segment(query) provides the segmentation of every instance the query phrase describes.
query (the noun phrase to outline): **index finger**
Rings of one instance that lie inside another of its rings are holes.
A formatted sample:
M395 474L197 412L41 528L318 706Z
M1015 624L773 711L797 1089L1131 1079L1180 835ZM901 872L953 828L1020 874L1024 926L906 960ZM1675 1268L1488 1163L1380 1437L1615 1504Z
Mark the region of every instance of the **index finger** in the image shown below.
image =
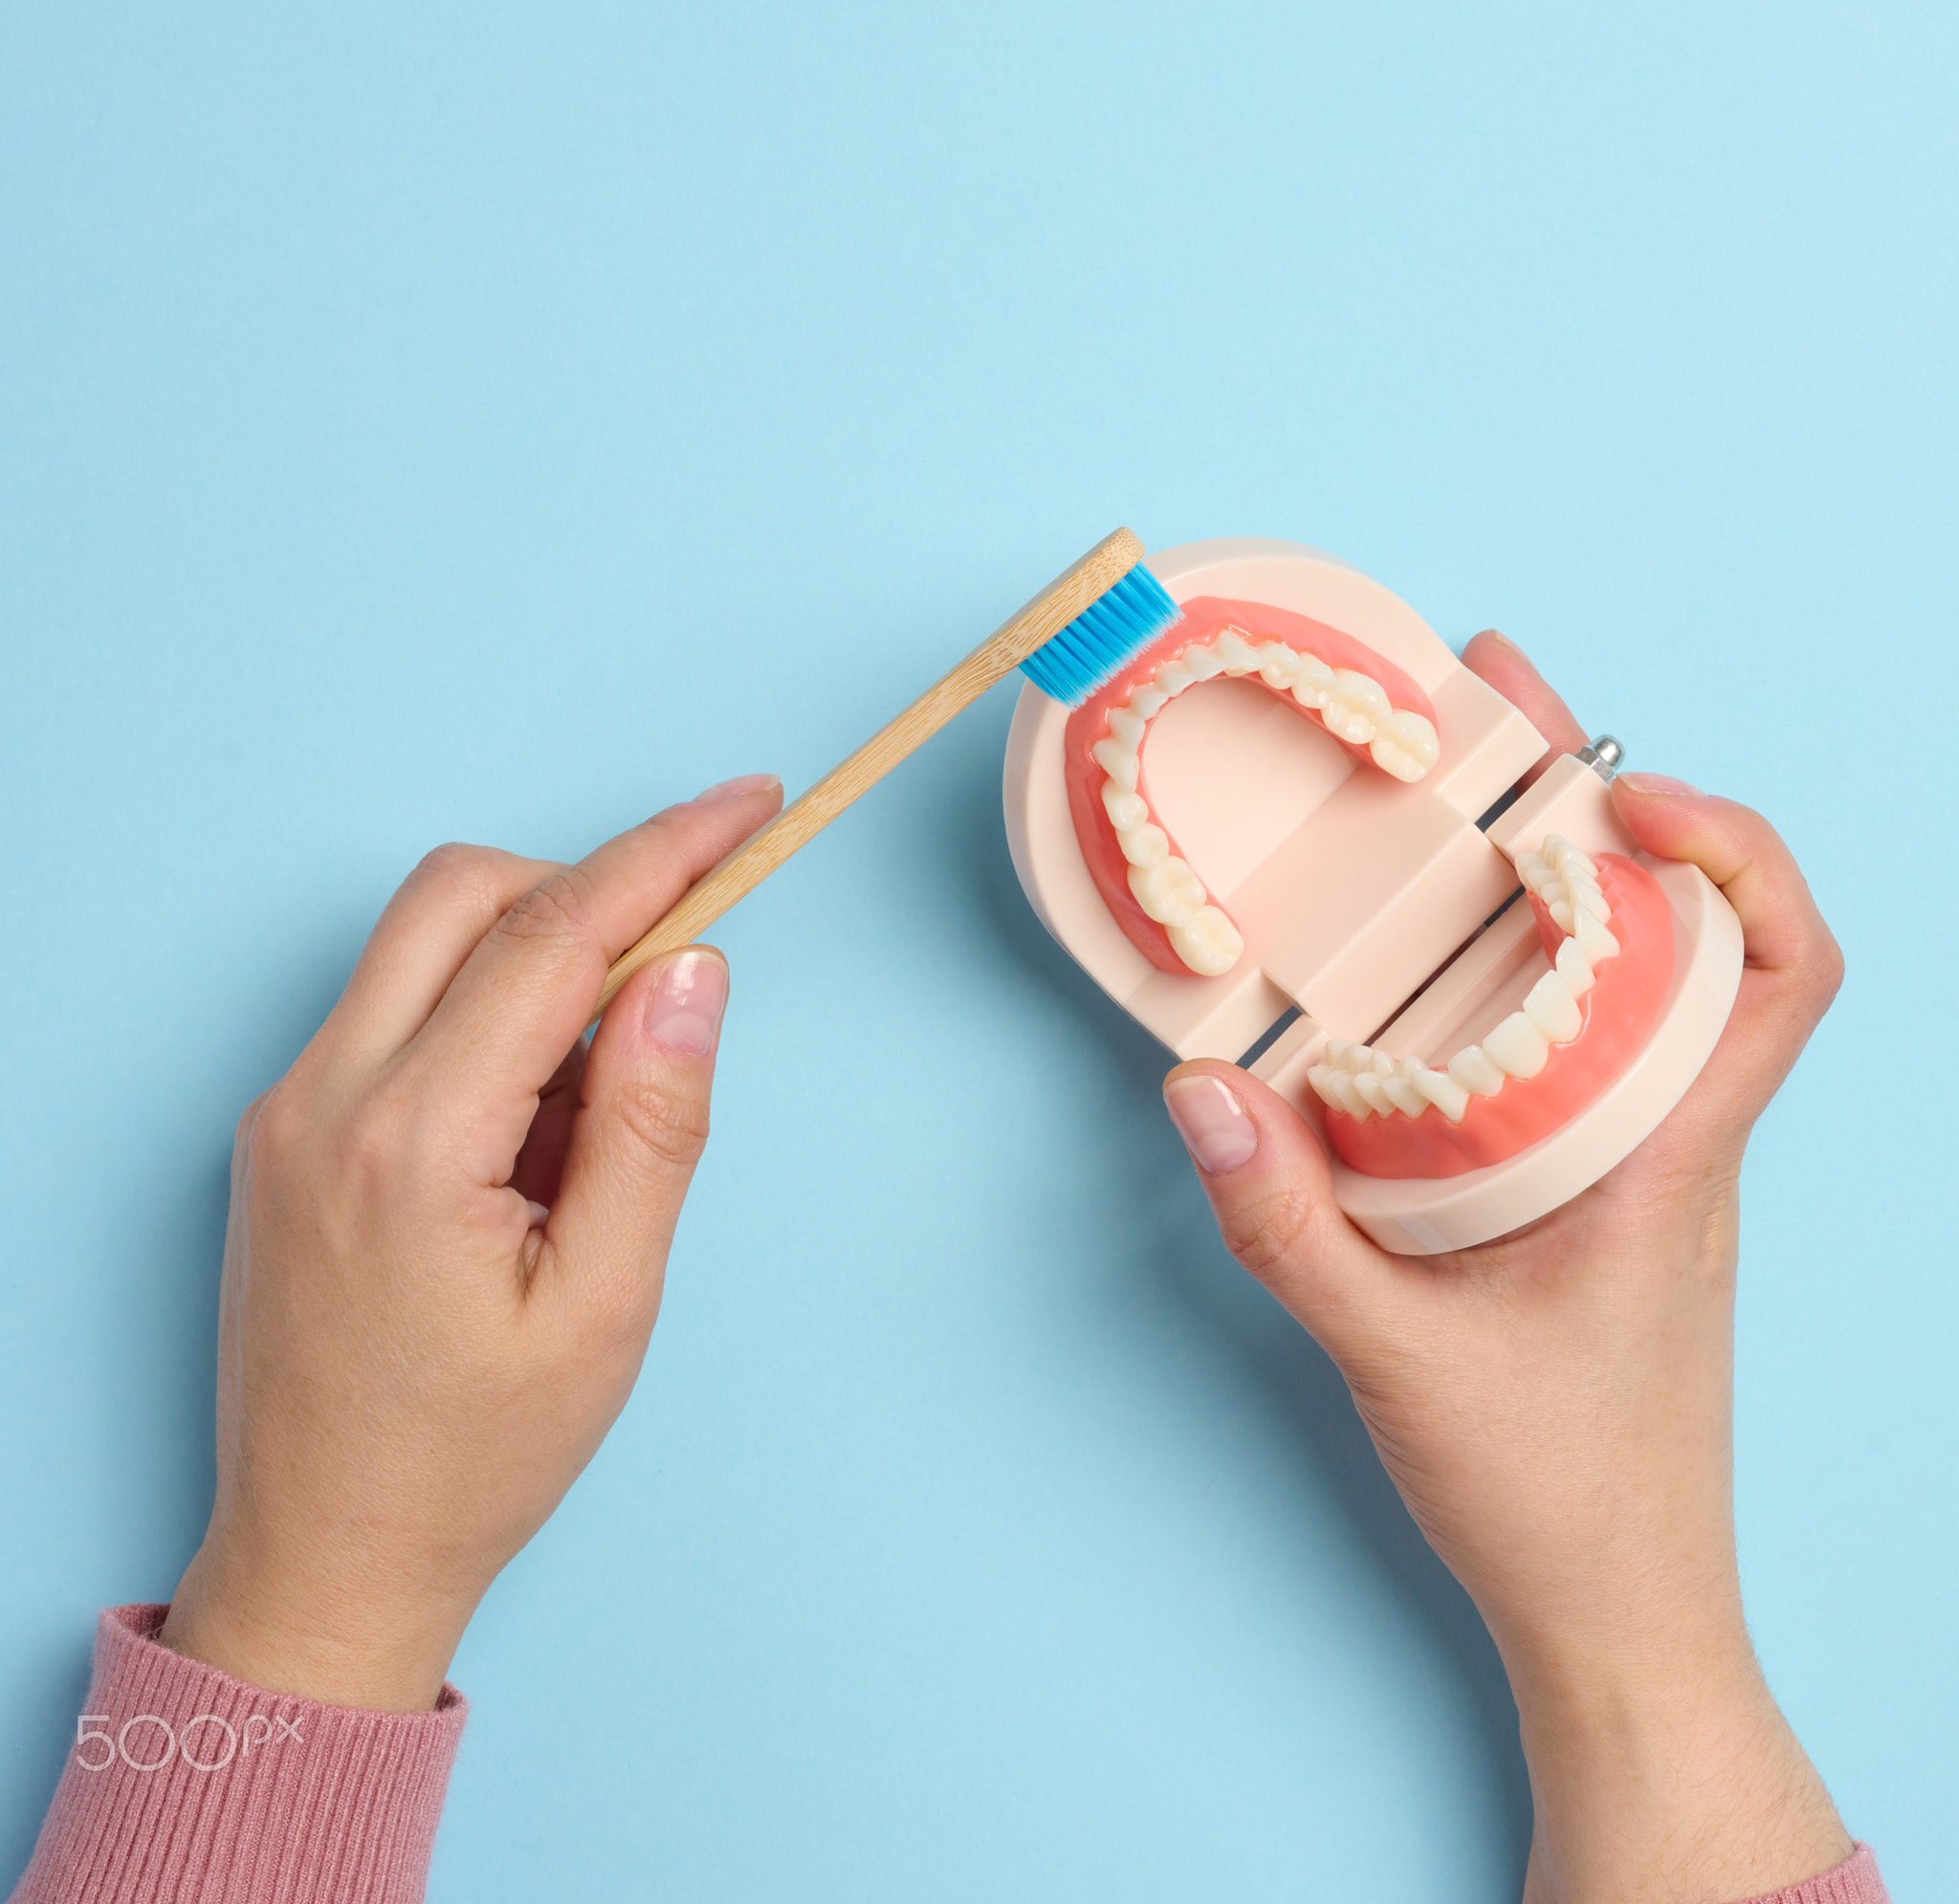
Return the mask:
M1641 848L1655 857L1695 864L1726 895L1741 923L1745 963L1739 993L1713 1058L1692 1088L1687 1102L1710 1108L1716 1127L1751 1123L1782 1081L1837 992L1843 973L1842 955L1788 846L1765 818L1749 808L1657 775L1620 775L1613 783L1614 805Z
M693 883L775 814L781 802L781 782L772 776L752 776L662 812L538 883L499 917L471 953L431 1016L403 1055L405 1062L429 1077L468 1083L455 1101L466 1122L474 1162L496 1183L506 1177L535 1113L537 1097L590 1020L609 963L668 911Z
M1546 755L1521 778L1519 785L1528 788L1558 754L1574 753L1586 745L1589 737L1566 704L1516 645L1492 628L1477 634L1464 648L1463 662L1522 712L1550 745Z

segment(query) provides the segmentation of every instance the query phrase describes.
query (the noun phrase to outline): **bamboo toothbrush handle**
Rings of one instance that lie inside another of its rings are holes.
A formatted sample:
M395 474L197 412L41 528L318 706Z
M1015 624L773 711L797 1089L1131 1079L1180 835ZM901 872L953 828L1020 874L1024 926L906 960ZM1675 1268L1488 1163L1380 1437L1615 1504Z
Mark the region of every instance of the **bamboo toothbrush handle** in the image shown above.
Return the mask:
M760 830L699 879L659 923L610 966L597 1007L601 1013L631 974L649 960L693 942L700 933L946 723L1093 603L1143 558L1144 548L1134 533L1123 527L1107 537L1020 609L947 674Z

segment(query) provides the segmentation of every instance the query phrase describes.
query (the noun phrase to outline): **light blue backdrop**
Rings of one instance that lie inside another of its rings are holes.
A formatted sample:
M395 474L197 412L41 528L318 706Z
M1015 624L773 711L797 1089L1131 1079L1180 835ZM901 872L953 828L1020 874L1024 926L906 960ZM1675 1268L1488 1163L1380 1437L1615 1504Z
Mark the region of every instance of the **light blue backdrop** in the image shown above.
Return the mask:
M1451 641L1498 623L1637 757L1764 806L1793 839L1849 952L1849 986L1753 1149L1740 1346L1739 1498L1751 1616L1775 1689L1904 1899L1959 1890L1954 1767L1951 767L1955 273L1955 17L1948 6L992 6L188 5L0 11L0 635L5 656L4 1361L0 1361L0 1884L23 1860L71 1733L97 1604L167 1595L207 1507L213 1297L231 1119L309 1035L395 881L446 836L563 856L727 773L813 777L1078 549L1125 519L1156 545L1233 532L1290 536L1338 551L1415 602ZM1508 1899L1529 1832L1512 1715L1491 1647L1380 1477L1329 1366L1222 1256L1156 1099L1162 1059L1049 945L1018 895L998 816L1005 689L904 769L720 929L737 975L712 1150L688 1211L646 1380L597 1465L485 1606L455 1671L477 1703L437 1856L437 1899Z

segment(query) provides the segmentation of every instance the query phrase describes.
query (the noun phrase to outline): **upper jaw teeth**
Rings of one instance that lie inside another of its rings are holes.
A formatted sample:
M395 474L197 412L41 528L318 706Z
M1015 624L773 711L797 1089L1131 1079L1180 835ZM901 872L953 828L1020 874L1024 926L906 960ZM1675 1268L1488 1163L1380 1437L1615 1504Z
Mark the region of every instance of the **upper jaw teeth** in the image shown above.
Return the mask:
M1376 764L1403 782L1422 778L1440 758L1439 736L1432 723L1414 710L1394 708L1381 685L1358 670L1332 667L1321 658L1280 641L1257 641L1242 628L1228 624L1207 643L1193 643L1132 689L1126 704L1109 711L1109 734L1090 750L1106 776L1101 795L1128 866L1131 890L1147 915L1164 927L1182 963L1204 976L1230 971L1244 948L1242 936L1222 909L1209 903L1202 883L1184 861L1167 853L1167 837L1153 823L1138 789L1141 747L1151 721L1172 700L1198 682L1219 676L1255 676L1320 713L1324 725L1342 739L1367 746Z
M1584 1022L1577 1001L1596 983L1596 967L1621 948L1607 927L1612 912L1599 886L1596 863L1557 836L1550 836L1540 855L1524 854L1515 862L1521 880L1544 903L1564 934L1552 969L1538 978L1519 1009L1437 1071L1414 1057L1396 1059L1364 1044L1330 1039L1321 1063L1310 1070L1308 1079L1324 1103L1360 1119L1398 1111L1418 1119L1433 1105L1449 1123L1460 1123L1474 1097L1495 1095L1508 1079L1534 1077L1547 1063L1552 1046L1575 1039Z

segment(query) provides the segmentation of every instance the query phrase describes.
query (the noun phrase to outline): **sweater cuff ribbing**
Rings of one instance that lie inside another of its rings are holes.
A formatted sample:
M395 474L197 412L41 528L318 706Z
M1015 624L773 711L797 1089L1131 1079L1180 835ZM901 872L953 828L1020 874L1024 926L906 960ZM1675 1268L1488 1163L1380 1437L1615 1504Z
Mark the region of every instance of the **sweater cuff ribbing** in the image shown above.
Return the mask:
M461 1695L446 1684L434 1712L394 1715L341 1708L263 1691L156 1642L167 1607L139 1605L108 1609L99 1617L87 1706L36 1849L11 1904L414 1904L423 1897L433 1838L468 1707Z
M1828 1871L1797 1885L1745 1900L1742 1904L1888 1904L1888 1895L1870 1847L1859 1840L1849 1860Z

